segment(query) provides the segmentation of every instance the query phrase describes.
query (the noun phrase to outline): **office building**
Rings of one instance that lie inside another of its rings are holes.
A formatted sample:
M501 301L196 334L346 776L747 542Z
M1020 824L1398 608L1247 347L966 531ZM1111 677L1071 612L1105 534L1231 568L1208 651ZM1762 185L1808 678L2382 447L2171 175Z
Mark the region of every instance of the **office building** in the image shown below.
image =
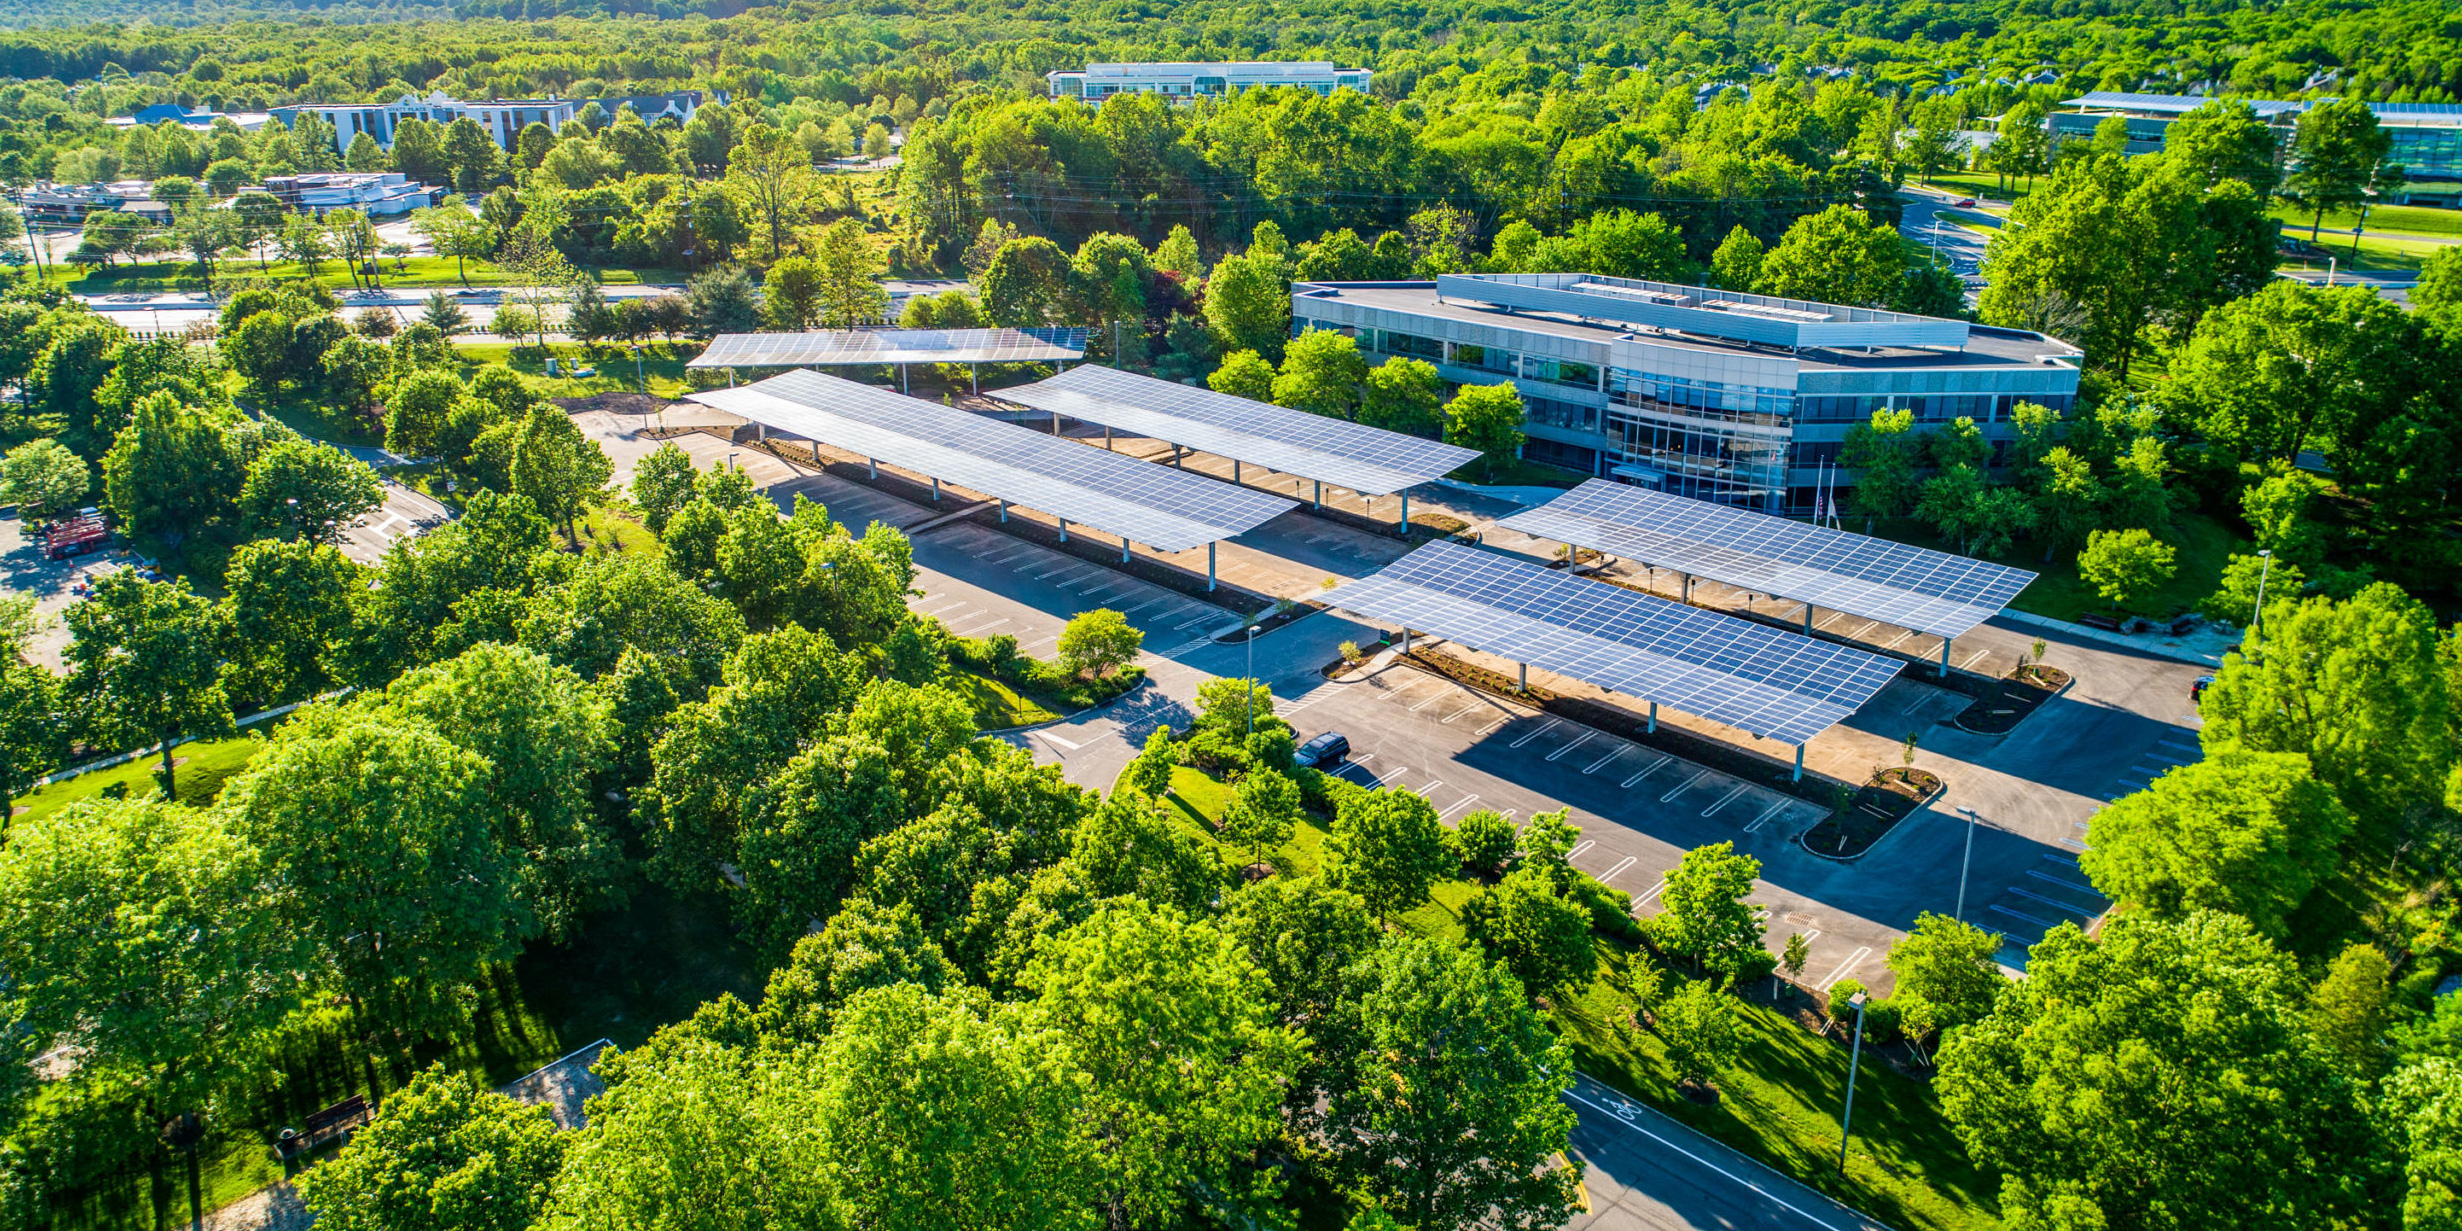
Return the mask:
M355 209L373 218L400 216L419 209L443 204L451 195L448 188L411 182L402 172L319 172L267 177L262 187L290 210L320 217L337 209Z
M1447 275L1430 282L1294 284L1293 330L1336 329L1356 338L1372 365L1394 355L1430 361L1451 384L1513 384L1524 397L1527 458L1671 492L1776 513L1806 513L1826 472L1844 490L1853 477L1833 470L1848 429L1881 409L1911 410L1919 430L1967 416L1983 429L1999 464L2013 435L2012 407L2028 401L2067 411L2077 395L2082 352L2046 335L1915 315L1577 273Z
M273 108L271 114L287 126L295 126L301 113L314 113L334 126L337 150L346 151L356 135L364 131L389 151L400 123L413 118L444 126L466 117L474 120L501 148L510 150L527 124L542 123L558 131L594 102L610 120L628 105L647 123L688 121L697 111L705 97L701 90L681 90L661 94L589 99L546 98L462 103L436 91L421 99L407 94L389 103L351 104L300 104Z
M2462 206L2462 104L2370 103L2380 125L2393 139L2389 161L2404 167L2407 182L2386 197L2386 203L2449 207ZM2127 126L2129 154L2141 154L2161 151L2170 125L2213 99L2204 97L2095 91L2062 103L2073 110L2052 113L2047 122L2054 140L2088 139L2106 119L2119 118ZM2262 120L2277 131L2282 149L2287 156L2299 116L2321 100L2298 101L2243 99Z
M1366 92L1373 74L1368 70L1339 68L1329 61L1302 62L1138 63L1095 63L1077 71L1057 70L1046 74L1052 98L1079 98L1095 103L1116 94L1152 93L1177 101L1225 95L1254 87L1288 86L1308 89L1325 96L1342 87Z
M272 119L270 114L262 112L241 112L193 111L177 104L164 103L151 105L138 110L130 116L109 118L106 123L117 128L152 127L165 122L172 122L196 131L210 131L218 121L228 119L244 133L256 132Z

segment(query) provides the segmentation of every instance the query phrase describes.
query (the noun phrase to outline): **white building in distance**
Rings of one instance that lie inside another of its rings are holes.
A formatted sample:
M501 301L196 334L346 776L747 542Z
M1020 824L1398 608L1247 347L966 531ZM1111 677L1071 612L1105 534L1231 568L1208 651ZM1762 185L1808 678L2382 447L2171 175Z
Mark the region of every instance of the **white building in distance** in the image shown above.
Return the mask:
M296 104L272 109L271 116L294 128L301 113L315 113L334 127L337 149L346 152L355 135L366 131L382 148L391 149L397 128L404 120L416 118L445 127L466 116L474 120L501 147L510 151L524 127L536 121L558 131L594 102L610 121L628 105L649 125L668 119L680 124L691 119L705 99L701 90L689 89L662 94L588 99L549 98L525 100L495 100L465 103L434 91L424 98L404 95L390 103L346 104Z
M1367 92L1373 74L1369 70L1340 68L1330 61L1270 62L1204 62L1094 63L1078 71L1056 70L1046 74L1052 98L1079 98L1096 103L1115 94L1152 93L1176 101L1221 96L1256 87L1293 86L1328 96L1342 87Z

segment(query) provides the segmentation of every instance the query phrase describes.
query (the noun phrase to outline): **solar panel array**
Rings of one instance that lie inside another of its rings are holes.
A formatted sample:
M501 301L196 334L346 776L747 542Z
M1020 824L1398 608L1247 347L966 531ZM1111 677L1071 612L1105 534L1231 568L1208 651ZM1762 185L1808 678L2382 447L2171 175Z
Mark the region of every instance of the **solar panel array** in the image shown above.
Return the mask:
M1409 435L1094 365L1082 365L1040 382L997 392L1002 399L1347 488L1369 495L1390 494L1440 477L1480 457L1477 451Z
M1329 605L1421 630L1607 689L1671 706L1760 736L1800 745L1861 707L1900 670L1898 661L1576 577L1515 558L1443 541L1424 546L1372 576L1340 586L1324 599Z
M1539 537L1607 550L1634 560L1711 579L1752 592L1795 599L1946 638L1959 636L2004 608L2037 575L2024 570L1606 480L1592 480L1545 505L1501 519L1497 525Z
M1237 535L1297 506L1295 502L1186 472L1157 466L946 406L810 371L795 371L739 388L692 394L691 399L795 435L1033 508L1167 552L1184 550Z
M877 365L881 364L1055 362L1082 359L1087 331L1083 328L995 329L895 329L890 328L782 333L720 334L687 368Z

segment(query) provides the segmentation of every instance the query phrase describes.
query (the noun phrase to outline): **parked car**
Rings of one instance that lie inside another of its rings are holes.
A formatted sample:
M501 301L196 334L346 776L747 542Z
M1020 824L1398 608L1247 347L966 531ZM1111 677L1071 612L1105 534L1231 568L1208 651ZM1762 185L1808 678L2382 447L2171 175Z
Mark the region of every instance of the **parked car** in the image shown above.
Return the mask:
M1329 770L1342 764L1351 749L1346 736L1335 732L1325 732L1311 738L1297 748L1295 760L1298 765L1321 770Z
M1953 207L1962 208L1973 208L1977 206L1977 200L1971 197L1958 199L1952 203Z
M2199 676L2192 686L2191 695L2192 704L2196 704L2201 700L2203 692L2215 682L2216 677L2211 674Z

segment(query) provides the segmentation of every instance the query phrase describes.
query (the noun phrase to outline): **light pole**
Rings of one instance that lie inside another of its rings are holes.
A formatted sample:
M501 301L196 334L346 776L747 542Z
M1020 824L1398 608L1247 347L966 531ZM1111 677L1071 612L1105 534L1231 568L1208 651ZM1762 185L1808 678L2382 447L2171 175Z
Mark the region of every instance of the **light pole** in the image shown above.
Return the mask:
M638 343L632 343L629 348L636 363L637 386L643 395L647 396L646 381L642 364L642 346Z
M1848 1139L1851 1128L1851 1117L1856 1075L1860 1062L1860 1047L1863 1031L1866 994L1859 991L1849 1000L1856 1013L1856 1023L1842 1123L1841 1143L1839 1155L1838 1172L1843 1176L1846 1168Z
M1953 918L1963 923L1963 903L1966 893L1974 833L1978 819L1972 807L1959 807L1956 811L1968 821L1956 910Z
M1251 625L1246 628L1246 664L1244 668L1244 685L1248 691L1244 707L1246 711L1246 734L1253 734L1253 712L1255 683L1253 675L1253 645L1254 639L1261 629L1261 625Z
M2270 571L2271 549L2264 549L2259 552L2261 563L2261 574L2252 615L2250 642L2260 657L2262 652L2261 636L2264 592Z

